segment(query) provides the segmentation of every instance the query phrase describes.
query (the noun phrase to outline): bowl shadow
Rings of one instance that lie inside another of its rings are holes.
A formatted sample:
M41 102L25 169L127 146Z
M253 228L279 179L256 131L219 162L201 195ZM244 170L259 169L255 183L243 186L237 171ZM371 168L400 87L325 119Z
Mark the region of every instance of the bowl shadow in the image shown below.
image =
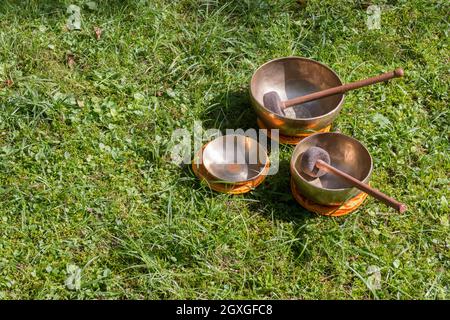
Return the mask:
M279 169L276 174L267 176L263 183L249 193L243 196L249 197L257 201L249 202L248 209L259 214L270 220L287 222L293 224L296 241L292 244L291 248L294 256L297 262L309 260L308 251L304 248L305 238L305 226L309 220L319 218L316 214L310 212L299 205L291 194L290 183L290 155L293 150L293 146L288 146L280 145L280 157L284 154L288 154L286 159L279 159ZM200 115L200 119L205 129L215 128L220 130L222 134L226 134L226 129L242 129L244 132L249 129L259 129L256 121L257 117L251 106L250 96L247 88L238 88L237 90L218 93L213 101L213 106ZM194 174L190 166L185 166L183 170L186 176L193 176ZM198 181L196 185L200 191L204 186ZM210 192L208 196L214 196L214 192ZM266 144L270 147L270 141Z
M247 88L242 88L232 91L226 91L218 93L213 100L212 106L200 115L200 119L205 126L209 128L215 128L221 130L222 133L225 134L226 129L241 129L245 130L253 128L257 129L256 115L251 106L249 93Z

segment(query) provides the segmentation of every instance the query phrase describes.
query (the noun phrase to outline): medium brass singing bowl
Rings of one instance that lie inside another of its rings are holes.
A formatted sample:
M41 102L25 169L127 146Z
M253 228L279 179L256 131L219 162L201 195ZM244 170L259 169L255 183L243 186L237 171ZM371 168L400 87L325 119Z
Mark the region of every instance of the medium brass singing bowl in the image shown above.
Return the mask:
M264 94L275 90L283 101L314 92L333 87L342 85L341 80L335 72L325 65L321 63L310 59L298 57L287 57L272 60L264 64L256 70L252 77L250 84L250 93L252 105L257 115L268 129L279 129L281 134L288 136L293 136L309 134L320 131L330 125L338 115L342 107L344 99L344 94L339 94L298 105L292 107L290 117L273 113L264 106L263 101ZM304 113L305 108L310 117L306 118L300 118Z
M328 173L318 178L313 178L301 171L300 162L302 154L311 147L319 147L325 150L329 153L331 161L331 165L347 173L365 183L369 182L373 167L372 158L365 146L355 139L340 133L317 133L302 140L295 148L292 155L290 165L291 175L298 190L302 195L316 203L323 205L340 205L359 194L361 191L353 187L344 180L332 174Z
M265 148L254 139L243 135L225 135L217 138L207 144L203 151L202 157L204 166L210 175L217 179L215 182L240 184L248 182L256 179L264 173L269 162L267 153Z

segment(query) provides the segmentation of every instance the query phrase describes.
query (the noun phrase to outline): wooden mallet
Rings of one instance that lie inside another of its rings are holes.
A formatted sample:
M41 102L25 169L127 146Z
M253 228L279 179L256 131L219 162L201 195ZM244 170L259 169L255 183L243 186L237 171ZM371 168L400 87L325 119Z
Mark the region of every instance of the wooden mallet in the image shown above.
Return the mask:
M379 200L383 202L387 205L395 209L401 213L403 213L407 208L405 204L401 203L396 200L360 181L338 169L330 165L330 157L327 151L318 147L311 147L303 153L300 162L300 169L306 174L312 177L319 177L327 173L330 173L346 181L353 186Z
M283 102L277 92L273 91L264 94L263 99L263 103L266 108L274 113L281 115L285 115L284 109L296 105L327 97L332 95L345 93L345 92L392 79L393 78L402 77L404 73L403 69L398 68L393 71L369 78L331 88L309 94L284 101Z

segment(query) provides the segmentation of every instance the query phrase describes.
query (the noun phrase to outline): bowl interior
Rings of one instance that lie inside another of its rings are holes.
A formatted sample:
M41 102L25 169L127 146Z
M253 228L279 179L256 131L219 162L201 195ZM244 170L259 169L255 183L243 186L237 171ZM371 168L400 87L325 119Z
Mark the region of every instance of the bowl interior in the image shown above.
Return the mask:
M328 173L318 178L313 178L302 172L300 165L300 160L303 153L309 148L315 146L319 147L325 150L329 153L331 161L331 165L362 181L370 175L372 170L372 159L367 149L357 140L339 133L323 133L310 136L299 143L295 150L294 167L298 175L307 182L319 188L328 189L340 189L351 188L352 186L344 180L332 174Z
M259 176L263 171L268 160L266 151L255 139L242 135L226 135L217 138L207 144L203 152L203 164L209 173L218 179L224 182L242 182L252 180Z
M259 68L255 73L252 79L251 86L251 92L257 102L263 106L263 97L266 92L274 91L278 93L282 101L336 86L342 85L342 83L337 75L331 69L324 65L313 60L296 57L290 57L271 61ZM343 98L343 94L338 94L285 109L288 118L312 118L324 115L335 109Z

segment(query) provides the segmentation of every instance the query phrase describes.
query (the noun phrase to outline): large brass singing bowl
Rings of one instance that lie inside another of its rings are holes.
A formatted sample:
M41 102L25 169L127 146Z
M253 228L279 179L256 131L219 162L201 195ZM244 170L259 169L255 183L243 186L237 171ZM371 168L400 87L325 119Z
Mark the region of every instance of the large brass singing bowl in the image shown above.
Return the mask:
M290 167L291 175L298 190L302 195L316 203L323 205L339 205L358 195L361 191L351 186L344 180L332 174L328 173L318 178L313 178L302 172L300 165L301 156L307 149L314 146L319 147L325 150L329 153L331 160L331 165L347 173L365 183L368 183L371 175L373 166L372 159L367 149L358 140L339 133L317 133L304 139L298 144L294 150L291 158Z
M202 159L205 167L209 174L216 178L216 182L237 184L254 180L263 174L268 163L268 156L264 147L259 144L256 140L244 135L223 135L208 143L203 151Z
M310 59L298 57L287 57L269 61L257 69L253 75L250 84L250 93L252 105L257 115L269 129L279 129L281 134L288 136L293 136L309 134L320 131L330 125L338 115L342 107L344 99L344 95L340 94L305 103L292 108L295 113L294 117L289 117L273 113L263 106L263 97L265 93L272 91L276 91L279 95L282 101L325 89L342 85L342 82L335 72L325 65L316 61ZM302 108L306 108L311 117L307 118L299 118L303 113Z

